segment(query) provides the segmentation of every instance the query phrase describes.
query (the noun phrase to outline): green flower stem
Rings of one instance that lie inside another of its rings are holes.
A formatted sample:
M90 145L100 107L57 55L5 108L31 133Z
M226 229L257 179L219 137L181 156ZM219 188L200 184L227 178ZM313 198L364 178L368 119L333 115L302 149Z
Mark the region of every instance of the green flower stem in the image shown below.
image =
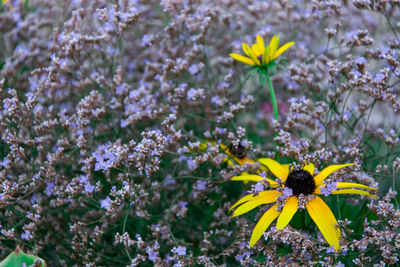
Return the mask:
M277 122L278 120L278 110L277 103L273 86L269 75L267 75L267 79L268 85L270 91L271 99L272 104L274 113L274 118ZM278 150L276 150L276 160L279 160ZM274 135L277 136L277 133Z
M269 75L268 74L267 79L268 85L271 97L272 104L274 113L274 119L278 121L278 110L277 103L273 86Z

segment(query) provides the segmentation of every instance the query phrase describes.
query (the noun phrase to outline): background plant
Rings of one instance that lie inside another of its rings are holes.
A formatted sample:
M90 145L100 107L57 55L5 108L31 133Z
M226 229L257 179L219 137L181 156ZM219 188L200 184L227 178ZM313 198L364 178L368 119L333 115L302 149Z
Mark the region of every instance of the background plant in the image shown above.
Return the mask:
M203 1L76 1L30 0L5 4L0 15L1 116L0 171L0 252L3 259L20 244L24 250L43 258L50 266L76 266L174 265L254 265L298 263L313 265L338 265L397 264L400 244L398 198L400 161L399 150L399 29L399 7L396 1ZM228 180L248 167L234 166L228 169L218 145L199 150L199 142L211 139L227 145L240 142L246 149L248 157L274 157L278 152L282 164L306 159L315 163L318 171L331 164L354 162L356 171L342 173L335 178L380 187L380 199L373 202L356 198L333 197L328 203L346 234L344 251L337 254L328 248L305 213L296 215L287 231L266 233L267 240L250 249L248 243L254 224L264 210L258 209L239 219L232 219L227 209L252 187ZM296 44L284 54L290 61L289 72L278 72L272 78L279 105L279 123L274 124L270 98L254 79L246 79L242 64L235 63L228 54L239 50L242 42L252 43L257 33L268 39L280 32L283 43L294 39Z

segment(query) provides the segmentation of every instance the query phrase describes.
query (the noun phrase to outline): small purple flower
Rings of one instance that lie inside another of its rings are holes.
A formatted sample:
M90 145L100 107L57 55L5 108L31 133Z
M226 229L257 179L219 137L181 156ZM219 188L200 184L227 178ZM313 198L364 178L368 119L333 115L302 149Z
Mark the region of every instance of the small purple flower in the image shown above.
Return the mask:
M336 190L337 188L337 184L336 182L332 182L334 183L325 184L325 186L319 188L321 188L321 194L325 195L323 196L327 196L331 195L332 191Z
M151 43L151 42L153 38L153 35L151 34L144 34L142 37L141 42L141 46L144 47L152 44Z
M92 193L95 188L95 186L89 183L85 184L85 185L84 189L86 193Z
M111 204L111 200L107 195L106 199L102 200L101 201L101 208L108 209L109 209L109 208Z
M264 187L263 183L259 182L257 182L254 187L254 191L256 194L264 191L265 190Z
M196 95L197 91L195 89L191 88L187 93L187 100L194 100L196 99Z
M293 191L292 189L288 187L284 187L282 194L283 197L286 198L287 198L293 195Z
M113 167L113 163L117 162L118 161L118 157L114 152L106 151L104 153L100 152L95 152L96 163L95 164L95 171L103 170L107 170Z
M197 165L194 160L190 159L186 161L187 165L190 170L193 170L197 168Z
M377 73L375 77L375 82L379 82L377 83L384 81L385 79L385 75L381 73Z
M196 64L192 64L188 69L188 70L192 76L193 75L194 75L198 73L199 71L199 70Z
M175 253L179 256L185 256L186 254L186 248L182 246L178 246L178 247L173 249L174 254Z
M183 201L179 201L178 204L181 208L182 209L183 209L187 206L188 202Z
M53 182L47 182L46 185L45 193L47 196L51 196L53 192L54 186L55 188L55 183Z
M356 64L361 65L367 64L368 61L363 57L357 57L355 60Z
M156 253L151 247L147 247L146 250L146 251L148 255L148 259L154 262L157 258L157 254Z
M238 255L236 256L235 259L240 262L241 261L246 258L250 257L252 254L252 252L247 252L249 251L242 253L244 254Z
M26 229L24 234L21 234L21 239L30 240L32 237L31 233L27 230Z
M202 191L206 189L207 182L203 180L199 180L198 182L197 180L196 186L198 190Z
M334 246L329 246L331 247L327 248L326 253L329 253L327 254L332 253L336 250L334 250Z

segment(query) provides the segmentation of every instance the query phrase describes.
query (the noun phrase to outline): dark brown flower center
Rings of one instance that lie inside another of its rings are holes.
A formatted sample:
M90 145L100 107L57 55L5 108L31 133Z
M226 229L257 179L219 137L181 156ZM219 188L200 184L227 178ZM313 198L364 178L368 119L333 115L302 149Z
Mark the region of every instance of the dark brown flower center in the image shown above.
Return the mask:
M285 185L285 186L293 190L293 195L297 196L301 194L307 195L311 194L315 191L316 187L314 179L311 174L307 171L303 170L294 170L289 173L289 175L286 180Z
M241 145L235 146L232 144L230 144L229 148L229 152L235 157L240 159L245 158L246 154L245 148Z

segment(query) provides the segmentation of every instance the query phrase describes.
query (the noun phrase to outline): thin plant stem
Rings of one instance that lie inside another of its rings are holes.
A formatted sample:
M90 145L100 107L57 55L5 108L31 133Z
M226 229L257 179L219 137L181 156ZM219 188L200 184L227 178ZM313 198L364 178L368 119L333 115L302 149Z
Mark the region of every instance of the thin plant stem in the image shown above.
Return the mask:
M270 93L271 97L271 102L273 107L274 115L274 119L278 122L279 122L278 118L279 118L278 114L278 110L277 103L273 86L269 75L267 75L267 80ZM275 157L276 160L279 160L279 153L278 149L276 149L275 154L276 154ZM275 137L276 136L279 134L275 133Z
M278 110L277 103L273 86L270 78L268 74L267 79L268 85L271 97L272 107L273 105L274 116L274 118L277 122L278 120Z

